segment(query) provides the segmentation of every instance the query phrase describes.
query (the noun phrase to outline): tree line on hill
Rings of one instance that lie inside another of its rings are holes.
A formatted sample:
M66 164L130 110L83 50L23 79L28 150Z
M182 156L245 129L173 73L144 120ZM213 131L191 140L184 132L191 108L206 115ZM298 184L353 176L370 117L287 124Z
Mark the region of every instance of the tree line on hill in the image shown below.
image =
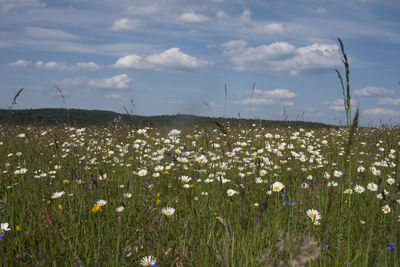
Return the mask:
M215 124L224 124L250 126L254 124L266 127L285 127L289 126L293 127L314 128L334 127L334 126L321 123L300 121L287 121L252 119L230 118L223 118L205 117L193 115L180 114L174 115L142 116L116 113L111 111L96 110L72 109L47 108L43 109L22 109L18 110L0 109L0 123L11 123L27 125L31 124L40 125L50 125L67 124L73 126L102 125L107 125L115 123L123 123L129 125L134 125L138 127L143 127L147 126L154 127L181 127L198 125L199 126L205 126Z

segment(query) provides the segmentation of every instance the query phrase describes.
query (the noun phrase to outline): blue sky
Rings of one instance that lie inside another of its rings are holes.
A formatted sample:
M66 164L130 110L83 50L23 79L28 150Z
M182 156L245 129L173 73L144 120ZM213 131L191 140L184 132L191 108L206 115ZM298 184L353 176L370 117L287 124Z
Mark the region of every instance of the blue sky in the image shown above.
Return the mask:
M25 88L14 108L65 107L55 87L57 86L64 92L67 108L100 109L124 113L123 106L130 110L130 100L134 101L134 113L139 115L184 114L251 118L282 119L284 111L290 120L299 119L345 125L342 91L334 68L344 72L337 37L342 39L350 61L352 106L359 109L363 125L396 124L400 123L400 19L400 0L298 0L294 1L264 0L155 0L139 1L85 0L53 1L31 0L0 0L0 108L9 108L16 92L21 88ZM225 99L225 83L227 87L227 96Z

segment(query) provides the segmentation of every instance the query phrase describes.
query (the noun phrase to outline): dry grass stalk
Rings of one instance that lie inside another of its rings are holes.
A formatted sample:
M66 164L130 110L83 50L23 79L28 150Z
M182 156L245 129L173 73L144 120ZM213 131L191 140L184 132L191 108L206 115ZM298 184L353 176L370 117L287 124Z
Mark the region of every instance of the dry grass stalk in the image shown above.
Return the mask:
M291 267L306 266L307 261L318 259L321 253L321 250L312 236L306 236L300 235L300 237L292 239L290 233L285 233L281 232L279 237L279 241L275 245L278 251L277 251L276 255L271 255L271 250L265 249L264 253L259 257L255 260L259 264L264 264L268 262L273 262L266 266L276 266L276 263L279 262L277 266L293 266ZM292 246L294 254L296 255L289 264L282 261L283 255L286 250L288 250L289 244L290 242Z

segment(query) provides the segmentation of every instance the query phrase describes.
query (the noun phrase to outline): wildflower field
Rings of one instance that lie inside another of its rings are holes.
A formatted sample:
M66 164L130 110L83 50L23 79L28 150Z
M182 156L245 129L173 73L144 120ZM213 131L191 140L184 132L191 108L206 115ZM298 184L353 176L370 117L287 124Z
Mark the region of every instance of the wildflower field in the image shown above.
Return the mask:
M0 257L5 266L289 266L399 266L400 213L399 176L398 171L400 131L396 129L375 129L359 128L349 135L349 130L341 128L304 129L300 128L264 128L255 124L248 127L226 124L177 129L165 128L137 128L121 124L104 127L92 126L77 128L66 126L19 126L2 124L0 128L0 211Z

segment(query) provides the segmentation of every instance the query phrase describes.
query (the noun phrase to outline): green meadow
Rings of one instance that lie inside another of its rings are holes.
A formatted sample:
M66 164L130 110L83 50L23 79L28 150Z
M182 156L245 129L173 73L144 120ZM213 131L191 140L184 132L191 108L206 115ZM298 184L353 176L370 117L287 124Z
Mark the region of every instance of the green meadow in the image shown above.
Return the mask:
M4 266L268 266L396 266L400 264L398 248L400 236L399 129L359 128L335 128L265 127L256 123L247 126L225 123L180 128L156 127L135 128L119 122L105 126L89 126L85 127L0 124L0 224L0 254Z

